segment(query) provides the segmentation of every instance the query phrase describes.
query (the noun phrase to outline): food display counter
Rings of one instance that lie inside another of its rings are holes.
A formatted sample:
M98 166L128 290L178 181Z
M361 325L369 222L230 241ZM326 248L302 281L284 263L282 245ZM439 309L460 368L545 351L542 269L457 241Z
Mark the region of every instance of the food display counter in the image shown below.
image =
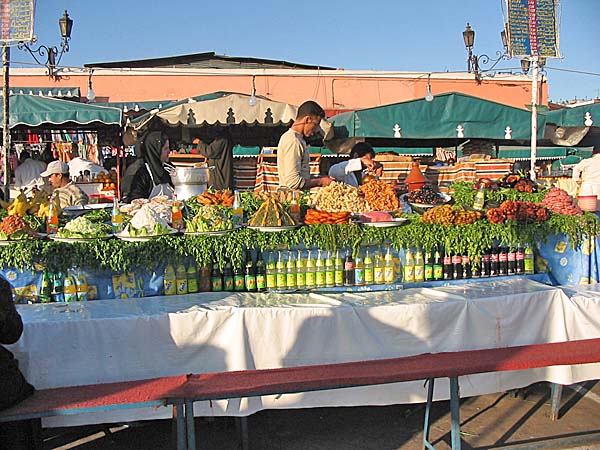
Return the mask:
M600 337L600 322L589 318L600 317L600 298L571 298L560 289L521 277L478 282L380 292L283 294L265 293L214 293L91 302L83 304L42 304L17 306L24 320L24 337L9 349L15 353L28 380L39 388L130 380L172 375L343 362L406 356L429 352L456 351ZM376 405L423 402L427 393L422 381L362 388L195 403L195 414L205 416L245 416L264 409ZM461 381L461 396L465 397L519 388L541 380L567 384L598 378L598 364L575 367L557 367L469 376ZM90 423L101 423L169 417L169 409L124 411L44 419L44 426L60 426ZM436 384L435 399L444 399L449 391L444 381Z

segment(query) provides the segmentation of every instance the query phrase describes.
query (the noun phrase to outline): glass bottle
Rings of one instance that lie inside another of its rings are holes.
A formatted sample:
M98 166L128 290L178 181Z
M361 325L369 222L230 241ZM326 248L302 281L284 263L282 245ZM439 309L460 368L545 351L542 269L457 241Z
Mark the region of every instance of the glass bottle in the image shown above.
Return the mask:
M240 292L245 290L246 289L245 280L245 276L243 267L239 266L234 269L233 273L234 285L234 291Z
M452 258L450 254L449 253L447 248L445 248L443 260L443 280L452 280L454 271L453 269Z
M67 272L64 278L63 283L63 289L65 302L72 302L77 301L77 290L76 283L74 277L71 273Z
M462 279L463 277L462 255L453 255L451 259L452 261L452 278L455 279Z
M424 262L423 253L420 247L417 247L414 256L414 282L423 282L425 279Z
M377 250L374 255L374 284L385 284L385 277L384 260L379 250Z
M234 199L232 209L232 222L234 227L238 227L243 225L243 217L244 213L243 208L240 192L236 189L234 192Z
M123 219L121 212L119 208L118 199L115 195L113 199L113 204L111 217L112 231L113 234L116 234L122 231Z
M304 251L300 248L297 253L296 266L296 285L297 289L302 290L306 290L306 260L304 257Z
M524 266L524 259L525 257L523 249L521 245L522 244L518 244L515 253L515 272L517 275L521 275L525 273Z
M498 246L494 245L491 250L490 257L490 277L494 277L499 275L499 251Z
M175 194L173 194L173 199L171 215L171 226L175 229L179 231L183 230L183 217L181 207L181 203L177 199Z
M83 270L79 268L75 271L74 276L77 292L78 301L82 302L89 300L89 287L88 283L87 278Z
M287 286L287 279L286 266L285 262L283 258L283 253L280 249L278 252L278 258L276 264L276 286L278 290L285 290Z
M52 299L51 294L52 296L53 275L46 268L43 272L42 277L40 292L39 298L40 302L45 303L49 303Z
M301 220L301 213L300 206L298 200L298 192L293 190L292 195L292 199L290 203L290 215L294 220L296 225L300 224Z
M384 258L384 279L385 283L394 283L396 280L395 268L395 264L394 257L392 253L391 246L388 244Z
M198 282L198 276L197 278L198 273L197 266L194 258L190 258L188 263L187 272L187 283L188 293L197 293L199 289Z
M307 289L313 289L316 285L316 262L314 258L314 254L312 250L309 250L308 253L306 263L305 280L305 284Z
M325 262L322 256L322 250L319 248L315 265L315 284L317 288L325 287Z
M365 284L368 285L374 284L374 263L373 258L371 254L370 247L366 247L365 251L364 262L364 276Z
M325 287L335 287L335 272L334 255L332 251L326 251L325 266Z
M433 276L433 256L431 251L425 251L424 254L424 280L427 281L431 281L434 279Z
M524 255L524 273L527 274L534 274L535 272L535 259L533 249L529 244L525 244Z
M295 259L297 255L290 249L288 252L288 256L286 264L286 288L290 290L296 290L297 286L296 260Z
M515 275L516 273L516 255L515 250L514 250L511 245L508 250L507 257L507 275Z
M64 296L63 279L63 275L61 272L57 272L54 277L53 283L52 296L52 300L55 302L64 302L65 300Z
M403 279L403 283L411 283L415 282L415 260L411 248L407 248L405 252L404 274Z
M222 275L223 289L225 291L234 291L235 289L235 284L233 270L230 263L227 263L224 268L223 271Z
M503 276L508 274L508 253L507 248L503 246L500 249L498 260L498 275Z
M355 270L354 259L352 258L352 254L350 248L346 252L344 263L344 286L353 286L355 279Z
M266 278L266 270L264 261L262 255L262 253L259 249L257 253L256 272L256 290L259 292L263 292L267 289Z
M250 252L247 252L246 263L244 275L244 279L245 287L247 291L254 292L257 290L256 275L256 268Z
M442 280L444 277L443 265L443 261L441 256L441 252L437 246L435 249L434 255L433 268L433 279L436 280Z
M354 284L357 286L365 286L365 276L364 271L365 273L364 261L360 249L357 253L354 264L354 271L355 275Z
M59 224L57 205L58 199L56 195L57 194L53 194L50 199L47 221L46 231L48 235L56 234L58 230Z
M222 277L221 272L217 264L214 264L212 269L211 278L211 290L215 292L223 291L223 281Z
M176 277L175 268L170 262L166 264L163 275L163 279L164 295L175 295L177 292L177 282Z
M178 295L186 294L188 293L187 280L187 271L184 264L181 259L176 266L176 291Z
M472 272L470 258L468 254L464 254L461 258L462 270L463 270L462 274L462 278L464 279L468 279L472 278Z
M339 287L344 285L344 261L341 256L340 250L338 248L336 251L334 263L334 280L335 286Z
M273 251L269 251L267 260L266 269L266 286L268 290L275 290L277 287L277 274L276 263Z

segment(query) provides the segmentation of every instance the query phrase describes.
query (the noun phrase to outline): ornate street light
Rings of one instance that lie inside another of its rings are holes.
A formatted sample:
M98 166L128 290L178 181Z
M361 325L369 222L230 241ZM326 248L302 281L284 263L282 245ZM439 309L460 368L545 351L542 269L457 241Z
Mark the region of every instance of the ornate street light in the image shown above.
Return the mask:
M467 71L470 73L474 73L477 81L480 84L482 76L482 71L490 71L501 61L511 59L507 52L508 46L506 31L502 30L500 34L504 50L496 52L497 59L493 59L489 56L485 54L478 56L473 53L473 50L475 38L475 32L471 27L468 22L465 29L462 33L464 43L468 53L467 66ZM491 66L482 70L483 65L489 65Z
M48 76L56 80L58 77L56 67L59 64L63 54L69 51L69 43L73 25L73 21L68 15L67 10L65 10L63 15L59 20L59 26L62 39L59 50L56 46L47 47L49 46L41 45L36 49L32 48L29 44L23 41L19 42L17 47L21 50L26 50L35 60L38 64L45 65L48 70ZM34 37L33 44L37 43L37 38ZM42 57L46 57L46 61L42 62Z

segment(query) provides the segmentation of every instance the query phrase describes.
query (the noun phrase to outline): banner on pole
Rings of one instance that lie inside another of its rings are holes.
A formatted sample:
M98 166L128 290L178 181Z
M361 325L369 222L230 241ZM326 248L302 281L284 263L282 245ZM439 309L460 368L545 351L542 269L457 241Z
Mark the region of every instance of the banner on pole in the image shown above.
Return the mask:
M559 0L507 0L508 21L507 26L507 32L508 52L511 57L520 57L537 56L545 58L560 58L558 31L558 8Z
M0 42L6 44L16 43L20 41L32 41L34 38L34 22L35 0L0 0Z

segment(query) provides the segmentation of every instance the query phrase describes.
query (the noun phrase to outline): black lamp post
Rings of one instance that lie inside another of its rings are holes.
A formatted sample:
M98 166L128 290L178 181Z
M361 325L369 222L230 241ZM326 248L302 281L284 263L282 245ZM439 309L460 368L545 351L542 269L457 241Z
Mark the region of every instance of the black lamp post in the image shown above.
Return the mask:
M478 56L473 53L475 37L475 32L468 22L465 29L462 33L464 43L468 53L467 66L467 71L470 73L474 73L477 81L479 84L481 82L482 72L481 66L491 64L490 68L484 69L487 71L491 70L502 60L508 60L510 57L507 52L508 46L506 31L502 30L500 34L504 50L503 52L497 51L496 54L497 58L493 59L489 56L485 54Z
M62 39L59 50L56 46L49 47L42 45L36 49L32 49L27 42L21 41L16 45L19 49L28 51L38 64L45 65L48 70L48 75L52 78L57 79L56 71L56 67L60 62L62 55L69 51L69 42L73 25L73 21L65 10L63 15L59 20L60 31ZM10 124L9 120L10 116L9 98L10 74L9 76L10 60L10 47L5 43L2 47L3 85L3 118L2 122L3 136L3 164L4 178L3 191L5 200L9 200L10 196L10 171L9 156L11 145ZM46 61L42 62L36 55L36 54L41 58L46 56ZM32 43L36 42L35 36Z
M21 50L26 50L35 60L38 64L45 65L48 70L48 76L57 80L56 67L59 64L63 54L69 51L69 43L73 25L73 21L68 15L67 9L65 10L63 15L59 20L59 26L62 39L60 45L60 49L55 46L47 47L49 46L41 45L36 49L32 48L29 44L23 41L18 43L18 48ZM46 61L42 62L41 58L46 57ZM36 43L36 38L34 38L33 43Z

